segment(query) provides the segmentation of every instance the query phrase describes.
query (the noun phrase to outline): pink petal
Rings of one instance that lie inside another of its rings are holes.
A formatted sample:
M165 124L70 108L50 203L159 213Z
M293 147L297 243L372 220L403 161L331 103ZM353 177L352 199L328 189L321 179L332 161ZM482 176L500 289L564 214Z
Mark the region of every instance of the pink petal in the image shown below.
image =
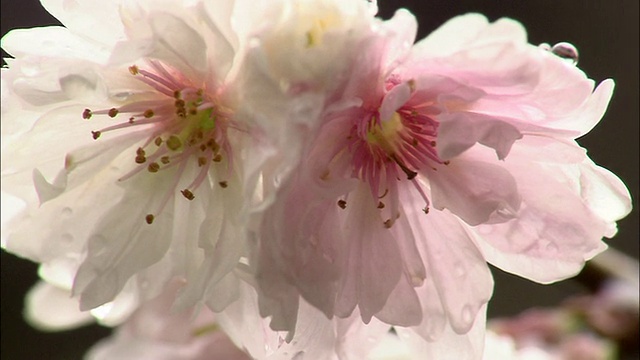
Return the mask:
M471 225L477 225L488 221L495 214L516 212L520 205L520 196L516 182L509 172L498 166L486 162L465 160L459 158L454 160L448 166L441 166L435 171L429 171L428 176L432 189L431 189L433 205L436 209L447 209Z
M466 231L466 225L462 224L456 217L446 212L431 211L424 220L425 228L428 232L426 241L422 244L434 282L451 326L454 331L459 334L467 333L471 329L477 314L488 301L492 294L493 288L493 281L490 271L482 254Z

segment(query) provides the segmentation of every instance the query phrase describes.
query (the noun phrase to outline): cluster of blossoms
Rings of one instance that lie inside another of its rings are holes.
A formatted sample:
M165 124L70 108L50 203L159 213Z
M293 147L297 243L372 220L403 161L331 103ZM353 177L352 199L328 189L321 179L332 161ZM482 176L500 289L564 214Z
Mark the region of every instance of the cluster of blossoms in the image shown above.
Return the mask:
M482 358L487 308L494 284L487 263L543 284L574 276L588 259L607 249L601 238L616 234L616 221L631 211L628 190L616 176L593 163L575 140L591 130L603 116L614 88L611 79L596 85L574 65L578 55L570 45L531 46L520 23L505 18L492 23L477 13L454 18L426 38L416 42L417 21L407 10L400 10L389 20L378 19L375 3L363 0L196 0L74 1L42 0L43 6L65 26L12 31L2 39L2 47L12 56L2 70L2 211L13 213L3 222L2 248L39 263L42 281L28 295L28 317L39 327L63 329L94 321L119 328L113 337L92 349L88 358L355 359L378 356L372 349L392 329L419 357L463 359Z

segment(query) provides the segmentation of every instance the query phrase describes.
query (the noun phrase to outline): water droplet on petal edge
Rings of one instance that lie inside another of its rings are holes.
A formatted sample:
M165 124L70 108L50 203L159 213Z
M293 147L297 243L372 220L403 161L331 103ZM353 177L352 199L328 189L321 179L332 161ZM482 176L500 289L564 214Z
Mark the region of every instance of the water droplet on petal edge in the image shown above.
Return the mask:
M573 45L567 42L561 42L556 44L551 48L551 52L555 55L570 62L573 65L577 65L579 58L579 54L577 48Z

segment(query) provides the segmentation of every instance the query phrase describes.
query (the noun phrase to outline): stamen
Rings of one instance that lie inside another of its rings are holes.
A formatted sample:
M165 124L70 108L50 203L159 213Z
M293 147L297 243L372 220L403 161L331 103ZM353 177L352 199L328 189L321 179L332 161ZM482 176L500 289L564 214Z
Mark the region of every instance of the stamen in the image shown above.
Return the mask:
M147 214L145 218L146 223L148 224L152 224L154 220L154 215L152 214Z
M219 184L222 188L227 188L228 186L228 185L227 181L220 181Z
M148 165L148 171L152 173L157 173L160 169L160 165L158 163L154 162L153 162Z
M338 205L341 209L345 209L347 204L345 200L341 199L337 202Z
M181 190L182 195L186 198L191 201L192 200L195 198L194 194L189 190L187 189L183 189L185 190Z
M411 181L416 189L419 193L423 199L425 201L426 205L423 209L423 211L426 213L424 214L428 214L430 206L430 202L429 199L418 182L418 181L414 179L414 180Z
M175 151L179 149L182 145L182 142L179 137L175 136L176 135L171 135L168 140L167 138L166 144L167 148L168 148L173 151Z
M92 116L92 112L91 110L87 108L86 110L85 108L82 114L83 119L89 120Z
M119 112L118 109L114 108L111 108L108 113L108 116L112 118L116 117L117 116Z
M418 173L410 169L400 160L396 154L391 154L390 156L403 171L407 175L407 179L409 180L413 180L418 174Z
M101 133L101 131L91 131L93 139L96 140L100 137Z

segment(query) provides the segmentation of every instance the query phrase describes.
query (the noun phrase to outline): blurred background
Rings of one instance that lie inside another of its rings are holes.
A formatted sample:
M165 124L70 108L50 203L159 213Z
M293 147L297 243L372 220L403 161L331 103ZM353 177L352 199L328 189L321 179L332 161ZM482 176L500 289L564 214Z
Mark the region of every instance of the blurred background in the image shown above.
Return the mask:
M579 140L594 161L615 173L627 184L633 197L634 211L619 223L619 234L607 243L636 259L639 255L638 191L639 149L639 5L638 0L620 0L613 2L585 0L550 0L528 1L504 0L481 1L463 0L404 0L392 1L379 0L380 14L383 18L389 18L397 8L405 7L418 17L419 29L418 38L422 38L452 17L469 12L483 12L491 21L506 16L520 21L528 31L530 42L534 44L566 41L575 45L580 53L579 67L597 82L612 77L616 82L616 90L604 119L592 132ZM22 318L23 297L37 279L37 265L1 251L1 333L0 358L5 359L80 359L90 346L110 333L109 329L95 325L59 333L45 333L32 329ZM493 298L489 307L489 317L512 316L532 307L555 306L569 296L586 293L595 286L598 279L589 268L578 277L552 285L539 285L492 268L496 284ZM41 6L37 0L1 0L1 29L3 37L12 28L25 28L58 24ZM638 359L637 344L621 353L621 359Z

